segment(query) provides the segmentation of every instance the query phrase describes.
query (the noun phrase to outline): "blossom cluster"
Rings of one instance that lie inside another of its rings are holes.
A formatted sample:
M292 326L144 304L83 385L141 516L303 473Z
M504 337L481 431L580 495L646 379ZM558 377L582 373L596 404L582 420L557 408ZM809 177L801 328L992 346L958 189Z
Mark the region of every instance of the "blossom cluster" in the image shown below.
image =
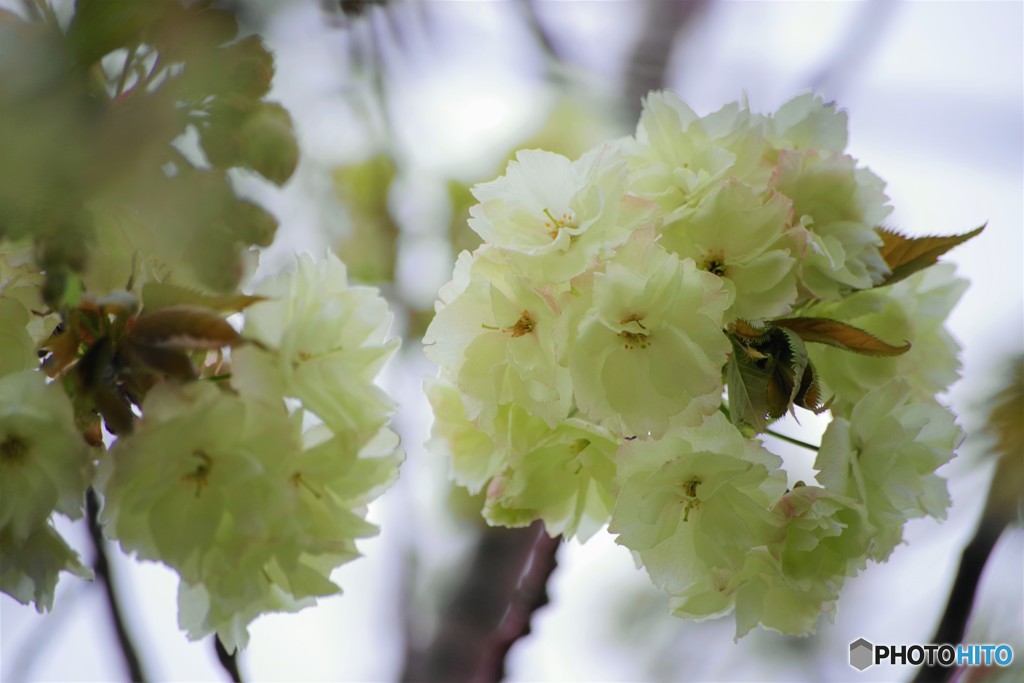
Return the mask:
M385 301L374 288L349 286L345 266L332 254L320 262L301 255L295 271L263 282L260 300L246 310L242 337L247 342L232 349L229 386L207 381L161 384L150 391L141 407L143 417L133 432L117 441L100 465L97 484L105 499L101 521L127 552L172 566L180 576L179 621L193 639L215 631L229 651L248 642L247 623L269 611L294 611L341 590L329 579L332 569L359 556L355 540L376 534L376 528L365 520L365 506L395 479L401 458L397 436L385 426L392 402L373 380L399 341L387 338L390 315Z
M53 512L74 519L82 517L84 494L93 470L89 448L76 429L73 406L65 393L38 371L35 349L45 335L43 321L31 312L43 308L38 290L43 276L32 269L26 249L0 254L0 372L0 589L23 603L34 602L40 610L51 608L59 572L64 571L89 579L93 573L55 530Z
M670 91L647 96L635 135L602 145L574 160L541 150L520 150L501 178L475 186L469 225L484 241L478 249L458 255L452 280L442 290L423 343L440 374L426 386L435 417L429 449L450 458L453 481L484 497L482 514L491 525L522 526L540 518L550 533L585 540L606 525L666 594L677 615L703 619L735 611L738 637L759 624L791 634L812 631L820 614L832 610L845 578L893 552L908 518L943 515L948 502L944 481L933 472L953 455L962 433L936 397L958 376L957 346L942 323L965 286L948 266L927 267L964 237L948 238L925 258L919 242L881 227L890 210L882 180L847 153L847 115L812 95L799 96L768 116L734 103L702 118ZM790 482L778 458L759 439L773 421L798 408L833 413L815 462L817 482Z
M180 576L179 622L193 639L215 632L229 651L247 644L249 622L270 611L294 611L341 590L329 579L332 569L359 556L355 540L376 534L376 528L365 519L366 506L394 481L402 458L397 437L386 425L393 403L374 380L399 343L387 335L392 316L377 289L349 285L345 265L331 254L319 261L300 255L295 271L264 280L257 295L216 298L154 281L144 283L141 313L131 292L114 293L98 301L87 297L67 315L67 326L55 330L56 316L40 317L42 275L23 251L11 247L0 258L0 325L6 352L0 362L0 590L41 610L51 608L59 572L66 571L88 579L93 575L54 528L54 513L81 518L87 487L99 493L103 533L140 559L163 562ZM92 330L113 327L92 346L108 351L107 369L147 361L147 371L124 372L117 394L104 394L103 378L89 371L92 351L78 359L76 348L87 343L72 332L75 322ZM210 305L245 310L240 334ZM132 397L137 414L118 426L119 407L110 397ZM99 406L105 428L118 436L104 440L94 405ZM35 349L50 351L41 366Z
M300 157L289 111L269 99L275 59L258 36L241 32L235 10L209 4L120 0L113 4L81 3L64 11L0 12L0 85L0 416L0 590L42 611L51 608L59 572L92 576L57 530L58 515L79 518L87 508L91 541L102 550L100 532L140 558L165 563L181 577L179 623L194 639L215 631L228 651L246 643L248 623L262 612L297 609L340 590L329 580L332 569L357 556L356 540L376 532L365 519L366 505L396 477L399 438L385 427L393 404L374 379L399 342L388 338L389 312L377 289L350 286L346 267L336 258L300 258L294 272L270 279L250 294L258 248L273 243L278 217L235 191L238 170L282 187L293 175ZM97 554L97 575L106 581L103 557Z

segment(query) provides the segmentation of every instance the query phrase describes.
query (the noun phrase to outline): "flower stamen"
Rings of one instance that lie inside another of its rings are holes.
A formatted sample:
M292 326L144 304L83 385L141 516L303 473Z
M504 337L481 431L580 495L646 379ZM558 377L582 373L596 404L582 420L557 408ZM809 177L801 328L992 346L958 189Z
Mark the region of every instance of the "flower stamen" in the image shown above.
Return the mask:
M528 311L524 311L518 320L510 327L504 328L503 332L508 333L511 337L516 338L520 337L532 332L535 326L535 322L530 316Z
M693 509L699 509L701 502L697 497L697 488L702 482L699 478L694 477L684 482L681 487L683 494L684 514L683 521L686 522L688 521L689 512Z
M545 208L542 212L550 219L543 224L548 229L547 233L553 240L557 238L560 230L564 228L575 228L575 217L569 212L563 213L559 219L552 215L549 209Z
M12 433L7 436L0 445L0 462L6 465L22 465L27 459L30 446L27 440L20 436Z
M727 270L723 251L720 251L708 253L705 257L701 266L702 269L720 277L725 277Z
M203 488L208 485L209 475L212 468L212 459L204 451L196 449L192 452L192 456L198 458L200 462L193 471L182 476L181 481L187 483L195 485L195 496L198 498Z

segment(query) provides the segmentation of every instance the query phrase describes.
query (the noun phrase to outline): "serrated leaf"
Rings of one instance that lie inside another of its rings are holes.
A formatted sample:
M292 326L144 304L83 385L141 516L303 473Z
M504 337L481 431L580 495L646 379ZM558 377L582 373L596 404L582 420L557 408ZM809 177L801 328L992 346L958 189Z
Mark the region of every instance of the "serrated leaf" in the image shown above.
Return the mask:
M134 322L128 335L132 341L159 348L191 350L215 349L240 343L242 339L238 332L219 314L212 309L190 305L175 305L140 315Z
M809 363L809 357L803 342L794 331L783 328L782 332L788 347L788 352L778 365L776 372L785 381L788 392L786 396L786 405L782 411L783 415L794 402L800 389L805 371Z
M746 344L753 344L760 343L768 339L770 332L769 328L762 325L755 324L742 319L738 319L729 325L729 332Z
M820 414L828 410L832 403L832 397L824 403L821 402L821 392L816 370L814 368L812 363L808 361L792 404L806 409L816 414Z
M803 341L797 332L783 327L770 326L754 341L745 340L742 334L749 331L741 329L738 334L730 330L729 337L734 349L727 368L727 377L731 420L739 427L749 426L756 432L764 432L769 422L780 418L798 406L820 413L827 407L820 404L820 390Z
M768 409L767 404L768 386L772 371L767 366L768 358L757 362L747 354L744 345L730 335L730 340L733 350L726 368L726 377L728 392L730 420L739 427L748 426L760 433L767 428Z
M130 360L141 365L149 371L184 380L196 379L197 375L194 365L186 352L179 349L147 345L131 338L123 349Z
M239 312L253 304L267 299L261 296L239 294L224 296L209 295L190 288L172 284L153 282L147 282L142 289L142 296L145 314L164 308L183 305L196 306L223 312Z
M826 344L864 355L888 357L901 355L911 348L909 341L900 346L889 344L862 329L837 321L825 318L800 317L775 320L771 321L771 325L794 331L804 342L813 342Z
M80 340L73 326L59 326L40 348L50 352L43 363L42 368L47 375L52 378L58 375L77 358Z
M891 272L879 286L897 282L916 272L936 263L938 258L953 248L980 234L986 226L982 225L976 229L960 235L911 237L886 228L878 228L877 231L883 242L879 252L889 267Z

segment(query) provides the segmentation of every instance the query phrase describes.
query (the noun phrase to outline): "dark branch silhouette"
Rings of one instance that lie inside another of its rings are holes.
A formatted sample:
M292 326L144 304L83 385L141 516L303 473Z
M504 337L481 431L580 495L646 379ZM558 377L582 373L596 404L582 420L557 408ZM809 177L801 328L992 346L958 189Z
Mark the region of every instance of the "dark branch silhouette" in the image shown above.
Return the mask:
M238 649L229 654L218 636L213 636L215 652L219 662L234 683L242 683L242 679L237 661Z
M91 487L86 493L86 503L89 534L94 547L95 556L93 567L96 576L104 587L108 609L116 632L116 636L129 677L133 681L142 682L147 680L135 647L124 620L106 552L105 541L98 519L99 509L99 500Z

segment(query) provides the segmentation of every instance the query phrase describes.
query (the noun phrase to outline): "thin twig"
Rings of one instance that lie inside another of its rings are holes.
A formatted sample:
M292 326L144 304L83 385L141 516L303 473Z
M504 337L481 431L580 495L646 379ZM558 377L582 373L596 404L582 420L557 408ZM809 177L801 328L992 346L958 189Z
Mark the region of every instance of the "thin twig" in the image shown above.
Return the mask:
M128 49L123 68L117 84L114 99L118 98L124 94L125 89L129 75L132 69L132 65L138 50L137 44Z
M766 428L765 433L771 436L784 441L816 452L819 451L819 447L780 433L774 431Z
M819 451L820 447L774 431L766 428L764 433L784 441L816 452ZM723 404L719 406L719 411L727 417L731 422L731 414L727 406Z
M143 682L147 680L135 647L124 620L105 548L105 540L98 520L99 502L95 492L91 488L86 491L86 503L89 534L94 547L95 556L93 567L96 576L103 585L107 599L108 610L113 623L125 666L132 681Z
M522 12L524 19L536 42L544 54L549 68L562 62L560 53L553 39L541 20L538 14L535 0L519 0L519 6Z
M229 654L218 636L214 635L213 639L216 654L219 662L234 683L242 683L242 679L237 661L238 649Z

